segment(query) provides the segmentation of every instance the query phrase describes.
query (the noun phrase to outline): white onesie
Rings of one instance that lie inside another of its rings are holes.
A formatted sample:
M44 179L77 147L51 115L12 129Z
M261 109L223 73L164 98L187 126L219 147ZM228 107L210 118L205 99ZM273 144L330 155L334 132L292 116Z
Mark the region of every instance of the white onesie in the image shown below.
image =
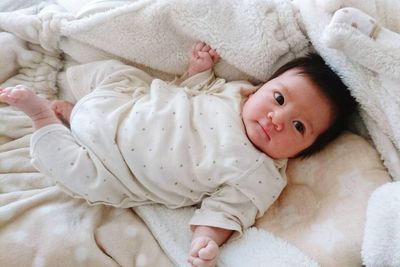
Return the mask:
M72 67L66 72L71 88L92 88L93 92L83 97L74 107L71 117L71 130L60 124L49 125L35 132L31 141L31 153L35 165L43 172L53 177L62 188L72 196L86 199L89 203L110 205L118 207L130 207L152 203L161 203L171 208L175 208L202 203L190 223L194 225L207 225L241 232L253 224L257 216L261 216L276 199L286 184L286 160L273 160L255 148L247 138L241 116L243 101L257 88L245 81L227 83L222 79L215 79L211 71L200 73L184 81L178 85L153 78L141 70L112 60L108 60Z

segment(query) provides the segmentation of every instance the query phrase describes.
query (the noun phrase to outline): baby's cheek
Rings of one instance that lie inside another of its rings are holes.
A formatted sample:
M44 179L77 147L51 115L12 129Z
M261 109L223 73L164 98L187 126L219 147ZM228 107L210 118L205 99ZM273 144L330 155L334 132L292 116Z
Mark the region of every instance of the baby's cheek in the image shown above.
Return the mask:
M294 138L290 136L286 136L282 138L278 140L277 141L277 146L281 149L282 153L284 156L282 157L293 157L305 148L305 144Z

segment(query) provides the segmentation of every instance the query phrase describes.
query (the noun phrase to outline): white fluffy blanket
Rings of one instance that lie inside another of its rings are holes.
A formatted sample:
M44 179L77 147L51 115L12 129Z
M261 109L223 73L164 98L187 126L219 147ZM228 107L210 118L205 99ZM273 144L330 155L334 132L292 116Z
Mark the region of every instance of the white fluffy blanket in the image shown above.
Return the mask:
M400 19L398 15L400 11L400 2L395 0L353 1L338 0L334 1L297 0L293 2L301 12L306 30L315 48L342 77L350 88L353 95L360 104L360 113L371 137L375 145L380 152L386 166L395 180L400 180L400 128L397 121L400 111L399 91L400 75ZM349 6L355 8L344 8ZM316 19L320 23L315 23Z
M400 180L400 129L398 121L400 114L400 18L400 2L395 0L355 1L328 1L296 0L295 3L301 12L307 33L318 51L343 78L360 104L360 114L376 147L381 154L384 163L394 180ZM388 184L377 190L369 200L362 255L365 266L400 266L400 260L398 250L400 243L398 238L400 231L398 218L400 214L400 188L398 182ZM318 17L319 23L314 23Z
M400 266L400 252L399 254L400 244L399 240L400 234L400 182L394 182L382 186L376 190L370 198L367 213L368 218L365 230L363 246L362 247L362 254L364 263L369 267L373 267L388 266L393 267Z
M400 10L399 1L319 1L315 0L275 1L256 0L248 1L192 1L166 0L152 1L140 0L123 7L77 19L60 11L57 6L47 6L42 11L40 6L11 14L0 13L0 28L22 38L17 39L6 34L0 36L3 40L9 38L15 44L2 50L3 56L12 57L7 61L15 64L2 66L0 76L4 79L16 74L17 69L27 69L7 80L6 84L27 83L41 94L44 87L50 99L55 92L56 78L48 75L55 74L61 66L58 62L58 55L62 52L78 62L85 62L106 57L112 57L148 67L165 75L182 73L186 66L187 54L194 40L203 40L218 50L223 60L216 67L217 74L228 79L249 78L255 80L264 80L280 65L311 50L309 38L315 48L344 79L360 104L363 121L393 178L400 179L400 130L395 121L399 112L397 88L400 75L399 58L399 42L394 32L400 31L400 23L397 15ZM315 263L284 242L286 253L293 254L289 261L275 258L278 266L291 266L296 259L296 266L314 266ZM165 238L164 248L180 266L184 255L175 249L187 247L187 240L180 240L177 246L171 246ZM155 216L163 213L148 207L137 210L151 227ZM271 245L267 250L278 251L282 246L282 242L264 234L261 244ZM334 12L345 6L355 6L357 10L347 10L357 15L349 17L342 11ZM245 234L253 242L262 235L249 231ZM234 263L226 263L227 258L222 251L221 266L235 266ZM229 255L240 256L240 248ZM21 125L15 125L16 131L21 131ZM364 12L373 17L373 22L364 22L371 20ZM13 138L7 128L9 141ZM24 136L23 131L15 136ZM158 225L154 229L163 229ZM239 242L249 241L245 238ZM25 41L30 43L28 48Z

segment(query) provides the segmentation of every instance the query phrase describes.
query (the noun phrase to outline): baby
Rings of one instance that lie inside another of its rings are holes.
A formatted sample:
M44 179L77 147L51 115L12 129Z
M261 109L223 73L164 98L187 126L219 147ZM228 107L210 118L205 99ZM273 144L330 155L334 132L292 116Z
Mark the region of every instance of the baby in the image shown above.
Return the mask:
M35 131L31 140L31 156L36 167L42 172L54 178L61 188L73 197L82 198L93 204L105 204L124 208L153 203L159 203L171 208L200 204L190 222L193 235L188 261L193 266L207 267L215 266L220 247L235 231L239 235L270 207L286 185L285 169L288 157L307 156L317 151L334 138L344 129L348 115L353 111L355 104L346 87L318 55L312 55L292 61L280 68L269 81L259 88L245 81L226 82L222 79L215 78L211 70L220 56L206 44L199 42L193 48L187 73L180 79L170 83L155 79L138 69L113 60L95 62L70 68L67 72L67 79L72 88L87 88L93 90L74 105L64 101L56 101L50 104L23 86L0 89L0 100L21 109L32 119ZM70 129L63 125L62 120L70 124Z

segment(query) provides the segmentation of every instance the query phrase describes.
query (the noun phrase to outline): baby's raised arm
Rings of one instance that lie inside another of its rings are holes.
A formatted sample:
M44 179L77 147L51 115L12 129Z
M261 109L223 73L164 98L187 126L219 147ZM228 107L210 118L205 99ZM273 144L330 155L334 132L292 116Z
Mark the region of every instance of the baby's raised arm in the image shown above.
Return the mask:
M193 266L198 267L213 267L216 265L217 257L219 253L219 246L225 242L231 235L233 231L221 228L214 227L208 226L193 226L195 227L190 250L190 254L188 258L188 262Z

